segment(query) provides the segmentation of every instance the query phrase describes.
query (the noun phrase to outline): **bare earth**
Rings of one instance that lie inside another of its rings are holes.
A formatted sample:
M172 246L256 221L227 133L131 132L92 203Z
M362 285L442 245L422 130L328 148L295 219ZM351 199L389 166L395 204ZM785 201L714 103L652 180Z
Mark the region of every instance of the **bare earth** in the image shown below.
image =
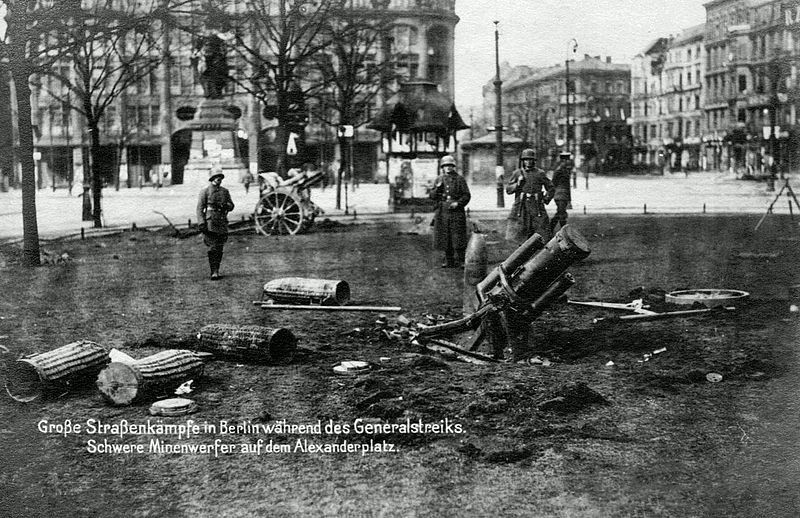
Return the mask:
M224 281L210 282L200 237L178 240L167 232L131 232L83 241L52 241L45 246L53 259L67 252L67 262L30 270L18 265L19 249L9 244L0 250L0 343L9 349L6 364L24 354L46 351L79 339L92 340L140 358L167 348L193 348L196 331L209 322L290 328L298 338L299 350L291 365L260 365L221 360L210 362L192 395L199 409L187 417L153 418L147 412L149 401L128 407L110 407L91 385L27 405L0 399L0 516L654 516L787 517L800 515L800 433L798 313L789 313L789 286L800 283L797 268L800 229L788 216L770 215L758 232L752 231L759 216L604 216L570 218L593 248L590 257L569 269L578 281L568 293L571 299L628 302L640 295L696 287L748 290L752 297L734 311L645 322L592 323L593 318L625 313L557 303L534 323L536 353L552 365L518 363L476 365L448 360L403 341L382 341L373 313L267 311L252 305L267 280L288 276L344 279L351 285L353 305L402 305L405 316L416 319L428 313L454 319L461 315L461 271L440 269L428 235L408 233L408 224L319 225L313 234L289 237L231 236L223 262ZM257 444L258 439L296 446L298 438L315 445L392 443L395 452L337 453L303 451L269 454L108 454L87 452L87 440L148 446L154 437L41 433L36 423L84 423L92 418L102 422L232 424L335 424L351 426L349 433L206 434L188 438L160 437L173 444ZM351 430L355 422L457 424L462 431L373 434ZM484 223L493 263L504 259L514 248L502 239L502 221ZM342 360L365 360L373 366L368 373L352 377L335 376L331 368ZM707 373L722 374L722 382L708 382Z

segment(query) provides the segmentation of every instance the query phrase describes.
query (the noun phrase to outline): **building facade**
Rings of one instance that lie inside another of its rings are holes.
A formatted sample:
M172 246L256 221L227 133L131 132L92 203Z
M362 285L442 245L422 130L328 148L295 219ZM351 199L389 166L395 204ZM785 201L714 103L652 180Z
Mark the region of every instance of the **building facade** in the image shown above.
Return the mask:
M101 125L101 141L105 164L94 164L94 169L101 171L107 184L132 187L161 182L166 178L181 184L183 167L188 162L191 139L190 121L203 95L196 67L196 42L188 31L175 28L160 35L161 60L158 68L129 88L115 103L108 107ZM391 44L391 55L379 58L393 60L399 80L427 79L436 82L443 93L452 97L454 79L453 66L454 29L458 19L455 13L455 0L351 0L349 8L377 17L389 17L393 22L388 40ZM61 95L59 101L47 92L58 90L58 85L33 82L32 95L35 152L40 186L65 187L81 182L88 162L88 138L85 120L69 106L77 101ZM252 173L269 169L274 163L274 152L270 148L271 129L276 121L265 116L263 106L240 86L231 81L226 88L225 97L237 119L240 152ZM380 135L361 126L356 132L353 148L355 174L363 180L374 180L381 170L377 166L380 157ZM338 158L336 130L312 119L306 129L305 161L318 166ZM229 52L230 73L245 76L250 73L248 66ZM238 14L247 13L247 0L236 0L228 4L228 8ZM64 75L73 74L70 63L57 63ZM194 24L191 15L186 15L185 24ZM380 105L384 99L379 95L375 103ZM44 75L40 81L50 81Z
M738 173L753 175L764 174L774 157L783 172L798 168L798 139L797 114L799 85L797 72L800 55L800 3L790 0L714 0L705 4L707 15L705 42L706 60L705 146L706 160L714 166L734 169Z
M531 74L505 84L503 88L503 114L506 131L519 138L527 145L536 149L541 165L547 167L560 151L571 151L576 158L576 164L586 171L608 173L628 169L631 163L632 145L629 126L631 70L630 65L613 63L610 57L604 59L585 55L581 60L534 70Z
M703 110L704 58L703 36L705 31L705 24L689 28L670 38L658 38L634 58L632 66L631 90L632 129L635 146L634 163L650 170L687 171L700 169L704 114Z

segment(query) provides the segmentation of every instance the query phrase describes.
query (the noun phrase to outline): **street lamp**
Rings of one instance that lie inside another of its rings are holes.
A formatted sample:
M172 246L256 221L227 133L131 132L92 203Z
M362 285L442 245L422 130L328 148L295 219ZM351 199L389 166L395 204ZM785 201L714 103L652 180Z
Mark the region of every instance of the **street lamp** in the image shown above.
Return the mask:
M570 96L570 78L569 65L570 59L569 52L570 48L573 54L577 51L578 43L576 39L572 38L568 43L568 50L565 62L566 99L566 151L571 152L571 129ZM577 172L573 170L573 188L577 188Z
M495 117L496 147L496 170L495 170L497 185L497 208L504 208L504 177L503 144L502 107L502 81L500 77L499 52L499 20L495 20L495 55L496 73L494 83L496 96Z

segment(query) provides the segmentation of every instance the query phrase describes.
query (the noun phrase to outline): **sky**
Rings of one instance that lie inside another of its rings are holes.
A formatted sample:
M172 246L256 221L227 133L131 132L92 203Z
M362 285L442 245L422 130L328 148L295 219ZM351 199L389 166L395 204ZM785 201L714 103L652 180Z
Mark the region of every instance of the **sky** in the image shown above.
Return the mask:
M456 0L455 9L460 20L455 29L455 102L461 110L473 106L477 108L482 104L481 89L495 75L495 58L494 19L499 21L499 53L501 62L507 62L512 66L549 66L564 62L567 58L570 39L577 39L578 47L574 57L580 61L584 54L610 56L615 63L627 63L649 43L658 37L674 34L705 21L704 0Z

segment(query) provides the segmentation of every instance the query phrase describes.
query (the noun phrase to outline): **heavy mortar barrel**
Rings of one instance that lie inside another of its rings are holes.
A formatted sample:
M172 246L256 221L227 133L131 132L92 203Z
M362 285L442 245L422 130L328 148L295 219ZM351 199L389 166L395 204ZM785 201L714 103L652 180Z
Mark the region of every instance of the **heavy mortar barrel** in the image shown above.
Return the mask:
M47 391L64 390L81 381L94 380L101 369L110 362L109 353L102 345L86 340L82 340L68 344L50 351L19 359L10 366L7 373L5 387L8 394L18 402L30 402L39 398Z
M565 272L542 293L530 306L527 311L527 317L532 320L541 315L543 311L565 293L575 282L574 278L569 272Z
M202 360L192 351L184 350L166 350L136 361L132 364L113 362L100 372L97 379L97 386L101 393L112 403L118 405L126 405L149 396L156 397L173 391L184 382L194 379L202 374L204 367Z
M513 272L525 263L535 254L545 246L542 236L537 233L535 233L521 245L498 266L494 269L476 286L477 295L482 303L485 299L485 296L487 292L496 286L500 279L500 269L509 274Z
M271 299L277 303L285 303L343 305L350 300L350 289L347 282L340 280L315 279L292 277L273 279L263 286L263 300Z
M290 330L282 328L276 329L252 325L209 324L201 328L197 336L199 342L198 349L216 354L225 357L229 357L239 360L246 360L269 363L290 363L296 351L296 339Z
M590 252L588 244L581 234L569 224L560 229L541 251L532 257L523 265L512 271L506 271L505 275L501 275L500 284L491 290L487 297L504 294L514 302L528 302L536 300L557 278L561 276L570 265L588 256Z

